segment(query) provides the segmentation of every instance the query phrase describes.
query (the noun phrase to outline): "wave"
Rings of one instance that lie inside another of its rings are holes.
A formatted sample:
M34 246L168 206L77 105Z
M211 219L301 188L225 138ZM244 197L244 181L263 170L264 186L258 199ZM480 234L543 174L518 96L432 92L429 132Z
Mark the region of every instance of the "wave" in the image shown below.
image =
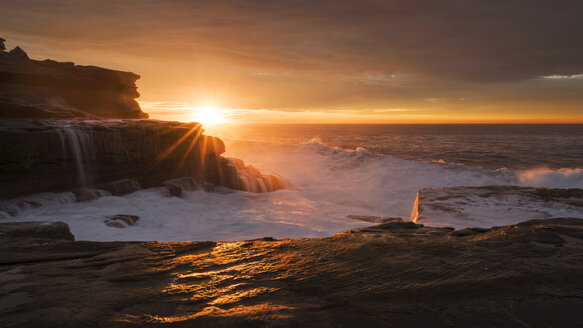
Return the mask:
M349 214L408 217L413 205L417 190L424 188L431 188L465 186L514 185L556 188L583 188L582 169L541 169L522 171L516 171L505 169L492 170L453 163L405 160L388 155L375 154L363 148L345 149L329 146L317 140L312 140L307 143L291 146L252 142L233 142L228 146L229 151L263 170L269 168L284 176L300 189L308 198L342 208Z
M247 159L249 163L259 166L266 164L272 168L262 167L262 169L293 171L304 163L314 167L314 159L323 165L318 165L320 169L336 171L341 168L348 169L370 165L375 168L374 175L383 176L396 169L408 172L412 169L420 169L417 173L427 177L430 184L434 178L443 180L436 176L432 177L423 171L448 173L457 175L461 173L464 178L470 171L475 179L480 176L477 181L472 180L467 182L476 183L511 184L516 185L555 188L583 188L583 168L566 168L554 169L543 167L525 170L511 170L504 168L494 170L470 166L466 164L453 162L447 162L443 160L425 161L406 160L388 155L376 154L362 147L354 149L346 149L329 146L317 139L313 139L307 142L297 145L288 145L265 142L247 141L232 141L229 145L229 152ZM297 165L283 167L277 163L277 157L284 162L291 160ZM461 179L450 176L456 182Z
M371 224L351 219L347 215L399 217L409 218L418 189L463 186L513 185L560 188L583 188L583 169L539 169L516 171L504 169L492 170L451 163L441 163L407 160L387 155L376 154L364 148L346 149L331 147L318 140L314 139L302 144L291 144L235 140L226 142L228 151L225 156L238 158L266 173L274 173L287 179L293 187L266 194L256 194L225 190L221 193L208 193L201 191L187 191L181 198L173 197L157 189L143 190L122 197L108 196L86 202L64 204L55 202L36 208L27 208L13 220L57 220L69 223L74 234L81 240L149 240L172 241L195 240L241 240L271 236L276 238L313 237L328 236L343 230ZM103 218L117 214L131 214L141 216L136 226L124 229L108 227L103 224ZM457 227L473 226L472 222L459 221Z
M573 169L569 168L563 168L555 170L547 168L536 168L536 169L517 171L516 174L518 180L521 185L525 185L541 187L556 188L583 188L583 168L577 168Z

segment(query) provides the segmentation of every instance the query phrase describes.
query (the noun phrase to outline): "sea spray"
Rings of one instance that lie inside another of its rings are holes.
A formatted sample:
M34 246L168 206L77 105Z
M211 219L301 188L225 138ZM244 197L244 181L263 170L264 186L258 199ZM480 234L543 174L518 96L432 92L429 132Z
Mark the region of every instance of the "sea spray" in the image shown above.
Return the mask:
M141 190L125 196L108 196L90 201L67 204L55 204L23 210L14 220L56 220L68 222L78 240L155 240L172 241L195 240L241 240L271 236L276 238L309 237L323 237L344 230L371 224L350 219L346 215L399 216L408 220L419 189L433 187L504 185L528 184L529 180L520 180L520 173L510 170L490 170L460 165L406 160L390 156L381 156L363 148L348 150L330 146L315 140L300 144L289 144L239 141L230 143L228 155L242 158L262 172L279 174L291 182L292 187L269 193L254 193L230 190L220 187L211 193L200 190L185 190L179 197L173 196L164 187ZM126 229L114 229L103 224L103 218L117 214L137 215L141 218L137 225ZM458 223L458 227L471 226L475 223L470 220ZM582 217L583 213L569 213L569 216ZM577 177L576 170L568 176ZM579 186L576 182L569 185Z
M536 168L528 170L522 170L516 172L517 179L520 185L556 188L583 188L583 169L579 168L572 169L568 168L558 169L553 170L545 167L540 168Z

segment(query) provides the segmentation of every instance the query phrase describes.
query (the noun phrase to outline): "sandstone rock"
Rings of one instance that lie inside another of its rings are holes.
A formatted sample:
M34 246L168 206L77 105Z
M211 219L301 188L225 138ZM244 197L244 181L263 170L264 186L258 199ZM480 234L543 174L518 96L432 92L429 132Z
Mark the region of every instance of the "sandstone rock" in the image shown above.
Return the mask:
M533 221L490 229L478 235L456 238L437 228L421 227L414 229L355 229L326 238L284 239L225 243L205 242L160 243L156 242L91 242L29 243L24 247L5 242L0 243L0 321L3 327L327 327L518 327L578 327L583 320L583 266L579 265L583 248L583 219L561 219Z
M182 178L174 179L163 182L163 187L168 190L170 196L177 197L181 196L184 191L192 190L196 190L199 186L198 182L194 178L190 177L184 177Z
M96 185L96 188L105 190L111 193L112 195L117 196L125 195L136 191L142 189L142 186L139 180L133 179L123 179L107 183L101 184Z
M375 226L374 227L374 228L391 230L394 229L417 229L424 226L421 224L414 224L416 223L409 221L405 221L407 222L391 222L385 223Z
M122 214L112 216L108 217L104 220L104 222L107 226L119 228L125 228L129 226L134 226L139 219L139 216L134 215Z
M74 241L74 237L71 233L68 225L62 222L42 221L36 221L32 222L14 222L0 223L0 243L7 243L12 244L16 243L39 242L44 242L49 241L53 242L64 241ZM31 239L36 241L30 241Z
M87 201L95 199L106 196L110 196L112 194L111 193L105 190L95 189L74 189L72 191L78 201Z
M203 190L207 192L214 192L215 190L215 185L212 183L207 182L203 183Z
M547 219L566 216L583 217L583 189L558 189L516 186L485 186L481 187L467 187L427 188L419 190L411 216L414 222L437 226L452 226L460 228L490 224L501 225L532 219ZM461 232L455 234L474 233L470 231Z
M168 192L171 197L179 197L182 195L183 191L183 189L176 185L170 184L164 184L164 186Z
M66 62L32 60L18 47L8 53L0 52L0 119L0 145L0 201L41 192L69 191L73 189L78 200L91 200L97 195L90 190L104 190L114 195L122 195L143 188L164 186L172 196L180 196L185 187L163 181L184 177L196 179L208 192L218 186L254 192L266 192L284 188L284 180L272 175L266 176L251 166L244 166L243 162L224 158L225 144L218 138L204 135L200 124L141 120L99 120L105 118L144 118L148 115L143 113L135 100L139 96L135 83L140 75L90 66L81 66ZM92 119L84 122L78 119Z
M29 59L28 55L19 46L7 53L0 52L0 117L37 118L95 117L108 118L146 118L147 114L142 111L135 99L139 96L135 82L140 76L132 73L117 71L91 66L81 66L70 63L61 63L51 60L39 61Z
M220 156L224 151L224 144L220 139L202 134L202 127L196 123L187 123L140 120L93 121L89 122L67 121L48 121L0 120L0 200L46 191L65 191L82 187L108 191L113 195L122 195L144 188L166 185L174 194L179 195L179 188L193 188L206 181L206 191L220 185L235 189L242 189L240 183L224 174L233 168L228 160ZM271 191L282 185L274 176ZM90 198L87 193L77 192L81 200ZM185 178L180 182L168 179ZM260 172L254 170L256 176L261 176Z
M451 232L451 235L458 237L472 236L475 235L488 231L488 229L472 227L468 228L459 230L455 230Z
M389 217L373 216L353 215L348 215L347 218L355 220L358 220L373 223L383 223L396 222L400 222L404 220L400 217Z
M27 54L24 50L17 46L12 50L7 53L11 56L9 57L16 58L22 60L28 60L29 58Z
M4 51L6 49L5 44L4 44L6 40L2 38L0 38L0 52Z

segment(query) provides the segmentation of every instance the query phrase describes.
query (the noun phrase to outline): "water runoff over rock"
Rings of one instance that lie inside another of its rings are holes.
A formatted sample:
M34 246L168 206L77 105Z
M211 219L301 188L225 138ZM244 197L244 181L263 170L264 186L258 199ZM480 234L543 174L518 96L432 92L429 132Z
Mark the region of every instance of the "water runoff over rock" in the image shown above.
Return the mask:
M160 187L166 190L170 196L180 196L183 192L201 189L212 191L216 185L223 185L232 189L258 193L266 193L285 187L285 180L272 174L263 174L253 166L246 166L241 159L220 157L225 148L221 140L203 135L199 125L183 126L179 123L143 121L139 122L115 121L46 121L17 123L6 121L1 122L0 131L7 140L0 145L6 152L1 161L8 173L22 176L27 182L16 179L2 181L0 196L28 194L23 197L9 197L0 203L0 217L9 218L34 208L67 204L109 196L120 196L146 188ZM184 135L179 131L165 141L160 141L163 136L173 133L178 129L184 130ZM62 190L58 192L43 192L30 195L30 190ZM16 148L9 146L11 138L18 142ZM182 143L187 143L188 148L177 149ZM10 185L18 190L9 190ZM142 133L132 133L136 129ZM189 140L189 135L196 135ZM15 155L8 159L10 153ZM174 151L174 157L169 155ZM27 149L26 153L20 149Z
M63 152L66 156L70 151L74 159L77 169L77 173L82 187L87 187L88 185L87 174L85 170L86 161L90 153L89 149L93 147L93 141L91 135L91 130L83 129L66 124L59 124L58 127L59 134L61 141Z

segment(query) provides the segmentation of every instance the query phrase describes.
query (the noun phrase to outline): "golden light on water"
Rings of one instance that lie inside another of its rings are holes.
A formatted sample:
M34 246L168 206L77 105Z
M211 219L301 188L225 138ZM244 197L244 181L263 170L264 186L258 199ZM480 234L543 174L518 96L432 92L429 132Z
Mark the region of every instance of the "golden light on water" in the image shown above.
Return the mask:
M472 123L540 123L545 122L542 118L535 115L524 116L507 114L502 121L491 114L474 112L470 115L465 115L443 112L438 115L422 108L382 108L333 110L329 109L313 110L304 110L262 109L222 107L215 104L222 103L215 98L209 101L193 102L153 102L139 101L141 108L154 119L187 122L196 122L201 123L207 132L212 131L216 137L219 130L223 130L226 125L249 123L313 123L358 124L363 123L372 124L436 124L455 123L459 124ZM571 116L555 116L554 123L574 123L579 121Z

